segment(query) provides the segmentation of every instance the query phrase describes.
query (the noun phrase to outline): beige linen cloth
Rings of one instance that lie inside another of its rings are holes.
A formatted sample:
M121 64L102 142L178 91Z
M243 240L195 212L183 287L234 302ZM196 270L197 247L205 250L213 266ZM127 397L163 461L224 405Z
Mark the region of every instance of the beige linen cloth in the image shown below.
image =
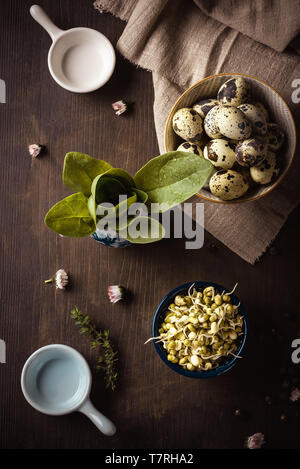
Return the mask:
M126 26L118 42L117 47L121 54L133 63L152 72L155 93L154 108L154 117L160 151L164 153L163 133L166 120L172 106L185 89L204 77L221 72L233 73L238 72L255 76L268 82L279 92L289 105L297 124L300 114L300 104L292 103L293 81L300 78L300 58L295 49L285 47L299 32L300 0L255 0L251 1L231 0L218 0L212 1L198 0L194 3L190 0L96 0L93 5L100 11L107 11L127 22ZM300 197L299 183L300 169L299 152L296 152L294 162L283 182L272 192L258 201L235 205L225 205L205 202L205 229L248 262L253 263L260 257L276 236L290 213L298 204ZM195 196L192 200L199 203L199 199ZM240 20L235 17L235 8ZM227 2L227 9L223 7Z

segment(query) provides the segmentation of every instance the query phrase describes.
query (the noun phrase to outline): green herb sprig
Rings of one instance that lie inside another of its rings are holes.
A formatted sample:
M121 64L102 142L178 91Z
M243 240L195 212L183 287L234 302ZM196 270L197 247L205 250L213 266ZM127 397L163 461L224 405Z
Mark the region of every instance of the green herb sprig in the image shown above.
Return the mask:
M106 384L106 388L110 388L114 391L116 388L116 384L118 376L118 373L116 369L116 365L118 353L114 349L109 337L109 330L98 331L95 326L90 320L89 316L84 314L76 307L71 310L71 315L74 320L76 325L80 327L80 334L86 334L89 336L91 348L95 349L96 348L101 347L104 352L97 357L96 371L104 371L105 374L104 379Z

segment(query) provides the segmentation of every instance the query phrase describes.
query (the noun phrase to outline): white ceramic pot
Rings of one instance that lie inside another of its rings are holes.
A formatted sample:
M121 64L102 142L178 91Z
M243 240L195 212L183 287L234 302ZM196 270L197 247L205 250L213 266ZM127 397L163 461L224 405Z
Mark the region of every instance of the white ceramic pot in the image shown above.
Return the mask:
M116 58L114 48L108 39L100 32L90 28L80 27L64 30L59 29L50 19L41 7L37 5L33 5L30 9L31 16L48 32L53 42L48 53L48 64L49 70L54 80L62 87L70 91L78 93L85 93L93 91L101 87L110 79L115 67Z
M111 436L115 434L116 428L114 424L94 407L89 398L92 381L91 371L84 357L77 351L71 347L60 344L52 344L41 348L34 352L27 360L23 368L21 378L21 388L26 399L32 407L41 412L49 415L58 416L67 414L76 411L83 413L91 420L100 431L106 435Z

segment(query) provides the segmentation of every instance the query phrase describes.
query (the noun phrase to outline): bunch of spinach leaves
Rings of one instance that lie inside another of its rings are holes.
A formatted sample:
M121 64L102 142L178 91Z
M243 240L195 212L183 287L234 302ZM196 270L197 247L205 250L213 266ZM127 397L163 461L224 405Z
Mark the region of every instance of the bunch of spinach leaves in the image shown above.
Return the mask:
M156 212L163 212L183 202L199 191L211 174L213 167L210 162L192 153L176 151L172 151L153 158L137 172L133 178L125 171L118 168L114 168L106 162L78 152L68 152L65 157L63 171L63 182L67 187L76 192L57 203L50 209L45 218L46 225L59 234L71 237L83 237L93 234L100 219L99 212L109 214L117 220L116 230L120 236L134 243L147 243L156 241L164 237L164 228L155 218L145 217L144 213L128 214L131 205L139 202L148 206L156 204ZM136 226L147 218L146 232L141 232L137 238L132 238L129 233L131 224ZM123 196L121 203L119 196ZM105 204L110 204L108 209Z

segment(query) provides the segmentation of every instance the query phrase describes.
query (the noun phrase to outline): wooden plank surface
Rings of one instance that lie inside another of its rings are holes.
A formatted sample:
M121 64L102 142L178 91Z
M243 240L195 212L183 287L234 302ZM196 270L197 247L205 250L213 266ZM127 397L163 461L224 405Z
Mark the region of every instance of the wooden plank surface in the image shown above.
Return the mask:
M246 436L258 431L265 433L269 447L299 447L299 405L289 403L285 380L291 385L299 383L300 365L292 365L290 357L292 339L300 337L299 274L299 209L292 214L275 243L275 248L254 267L246 263L206 233L204 247L197 252L185 250L183 240L165 240L157 244L121 249L108 248L88 239L63 239L43 226L43 218L49 207L69 193L61 182L63 157L67 151L78 150L109 161L112 165L126 169L132 174L151 157L158 154L152 108L154 98L151 74L133 66L119 56L115 73L110 82L99 91L86 95L72 94L57 86L48 73L47 54L51 39L29 15L30 0L12 0L1 3L0 78L6 81L8 103L0 104L1 194L1 300L0 337L7 343L7 364L0 364L0 448L240 448ZM209 380L186 379L172 372L160 360L151 344L142 345L150 335L153 314L162 297L175 286L192 280L214 281L230 288L239 280L238 294L246 307L250 322L250 334L246 357L228 374ZM84 355L92 366L95 361L95 353L90 351L87 340L79 334L69 315L73 305L88 313L98 326L108 328L120 355L120 381L116 393L105 390L101 375L93 374L92 398L95 404L116 423L119 432L112 438L103 437L84 416L77 414L56 418L38 413L25 402L20 387L20 373L25 360L35 349L50 343L62 343L73 346ZM90 2L79 0L41 0L41 4L59 27L86 26L101 30L115 45L125 25L110 15L97 13ZM112 305L107 300L107 285L124 284L134 293L132 302ZM42 282L62 266L71 274L71 287L67 292L58 291ZM111 103L122 98L135 103L132 112L119 118L112 112ZM34 141L47 145L47 153L32 162L26 146ZM247 419L237 419L233 414L238 407L247 414ZM272 405L265 403L265 396L272 396Z

